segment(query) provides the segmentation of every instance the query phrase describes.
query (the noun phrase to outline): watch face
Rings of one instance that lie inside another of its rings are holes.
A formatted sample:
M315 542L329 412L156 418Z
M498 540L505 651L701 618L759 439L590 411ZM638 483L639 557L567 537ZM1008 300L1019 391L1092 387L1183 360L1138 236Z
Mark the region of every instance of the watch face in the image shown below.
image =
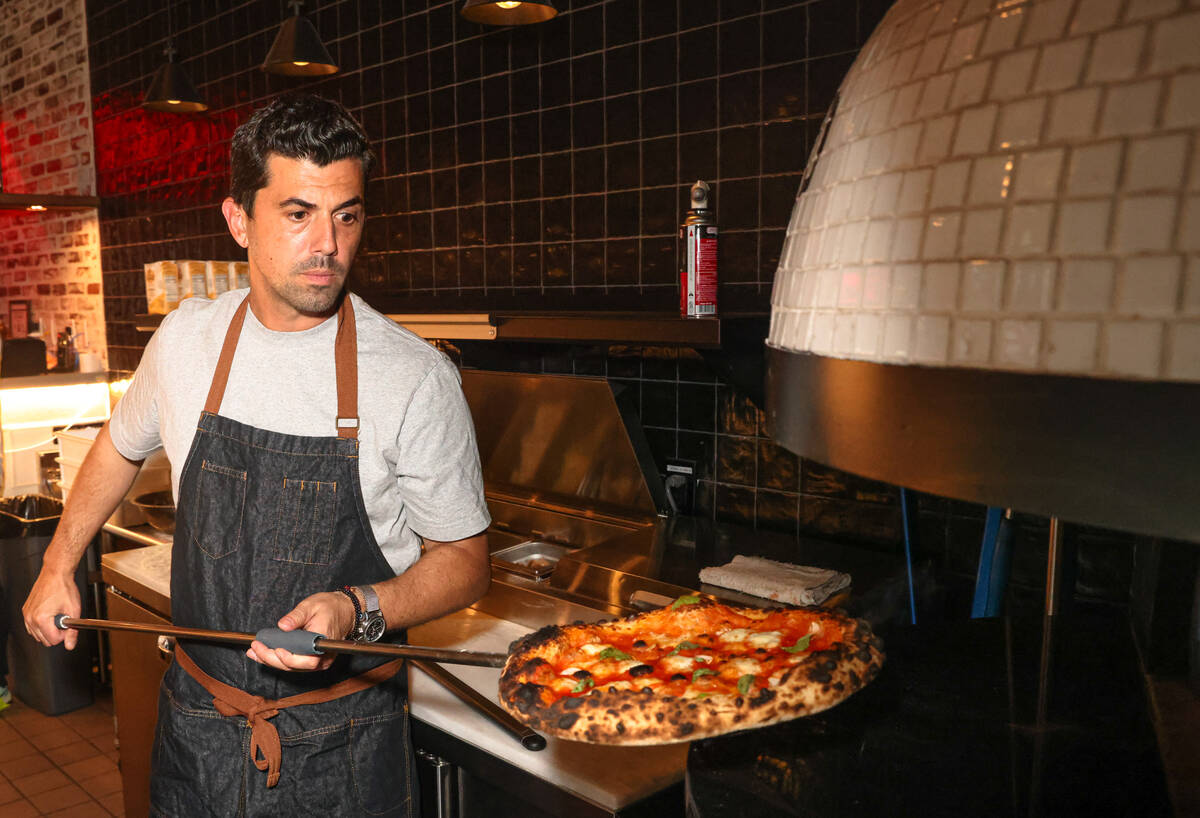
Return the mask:
M369 619L366 623L363 630L363 637L365 641L370 642L378 641L382 636L385 630L385 624L384 620L380 615Z

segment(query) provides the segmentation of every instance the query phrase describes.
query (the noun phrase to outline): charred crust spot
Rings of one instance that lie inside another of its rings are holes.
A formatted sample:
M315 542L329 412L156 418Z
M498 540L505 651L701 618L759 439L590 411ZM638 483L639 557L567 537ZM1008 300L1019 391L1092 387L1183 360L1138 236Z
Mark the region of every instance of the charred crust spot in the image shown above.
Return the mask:
M643 687L640 692L643 694L652 694L653 692L652 688L648 687Z
M581 680L585 680L591 677L592 674L588 670L581 669L572 674L574 678Z
M563 700L563 707L567 709L576 709L582 706L585 700L581 698L570 697Z
M840 693L844 690L845 686L841 681L836 681L838 682L834 682L832 686L834 690Z
M740 696L737 696L734 701L735 706L740 707L744 704L744 698Z
M632 644L633 647L638 648L643 648L647 647L647 643L641 639L636 639Z
M853 670L848 670L848 676L851 683L854 687L860 686L861 682L859 677L857 673Z
M562 627L555 625L549 625L515 640L510 646L510 654L519 654L552 641L560 635ZM543 661L539 658L535 661Z
M658 723L663 723L665 719L665 715L661 710L655 714L655 718Z
M857 658L862 661L869 662L872 660L872 652L869 647L864 645L857 653Z
M755 695L749 699L749 705L753 708L761 707L774 699L776 695L775 691L769 688L763 688Z
M546 660L539 656L526 660L513 669L513 674L517 677L527 677L532 675L541 667L549 664Z
M808 676L809 680L816 683L827 684L832 680L832 675L830 671L823 668L814 668L809 671Z
M688 678L683 674L677 673L670 676L670 681L682 681Z
M630 676L635 678L653 673L653 667L647 664L643 664L632 667L628 672Z
M764 654L767 652L765 648L756 648L755 653L758 654Z
M681 723L677 728L676 735L681 737L689 735L696 730L694 723L689 722Z
M619 734L624 734L626 729L623 722L617 722L615 730Z
M838 662L833 660L829 660L823 663L823 667L827 670L831 672L837 670L838 666Z
M559 729L568 730L573 727L580 715L576 713L569 713L561 716L556 723Z
M526 712L529 708L535 705L540 699L540 691L542 686L527 682L519 685L513 693L513 699L516 705L522 712Z

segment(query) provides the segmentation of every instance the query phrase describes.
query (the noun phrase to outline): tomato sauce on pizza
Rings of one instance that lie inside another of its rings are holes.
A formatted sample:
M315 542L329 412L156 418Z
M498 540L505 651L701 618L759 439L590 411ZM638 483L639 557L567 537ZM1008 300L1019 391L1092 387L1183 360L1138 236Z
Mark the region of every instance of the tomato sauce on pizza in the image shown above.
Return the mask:
M603 743L646 744L685 740L786 720L832 707L871 680L883 662L882 646L865 622L818 608L780 608L768 610L734 607L684 596L674 606L610 622L547 627L514 644L500 683L501 703L536 729L567 738Z

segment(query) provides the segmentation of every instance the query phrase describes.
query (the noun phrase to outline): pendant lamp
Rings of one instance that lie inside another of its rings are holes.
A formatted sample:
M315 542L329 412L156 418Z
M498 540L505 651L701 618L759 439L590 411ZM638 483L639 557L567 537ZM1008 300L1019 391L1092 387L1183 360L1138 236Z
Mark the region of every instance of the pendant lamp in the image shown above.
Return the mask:
M463 17L474 22L493 25L519 25L544 22L556 16L558 12L550 0L475 0L467 0L461 12Z
M168 41L164 50L167 60L156 72L142 102L142 107L148 110L176 113L188 113L205 111L208 107L181 67L175 61L176 50L173 43L174 30L170 4L168 4Z
M323 44L318 33L312 23L299 13L303 0L293 0L288 4L296 11L293 16L284 21L262 66L263 71L277 74L296 76L317 76L337 73L338 67Z

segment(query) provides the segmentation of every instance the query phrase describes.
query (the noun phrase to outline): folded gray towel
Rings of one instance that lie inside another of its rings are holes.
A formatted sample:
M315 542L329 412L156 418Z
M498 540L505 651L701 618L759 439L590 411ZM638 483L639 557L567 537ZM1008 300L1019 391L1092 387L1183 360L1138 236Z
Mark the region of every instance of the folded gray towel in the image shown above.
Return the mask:
M851 577L847 574L828 569L797 565L756 557L737 555L729 564L701 569L699 576L702 582L793 605L817 605L850 585Z

